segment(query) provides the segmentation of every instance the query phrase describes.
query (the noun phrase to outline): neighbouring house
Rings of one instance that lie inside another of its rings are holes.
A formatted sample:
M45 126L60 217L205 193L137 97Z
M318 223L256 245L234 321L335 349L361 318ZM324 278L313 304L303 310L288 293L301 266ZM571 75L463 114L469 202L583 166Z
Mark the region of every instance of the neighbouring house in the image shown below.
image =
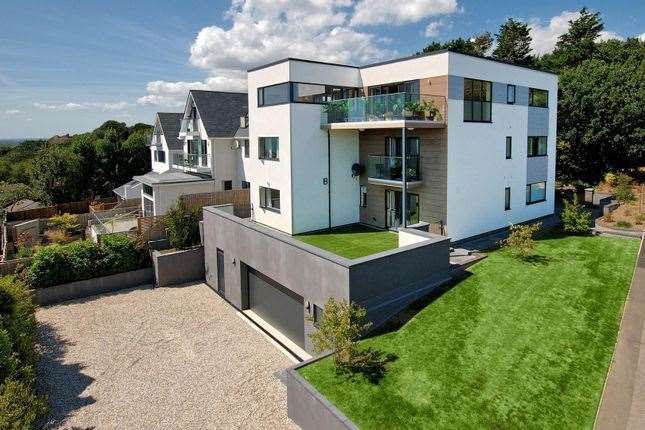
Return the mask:
M247 118L247 93L190 90L183 113L161 113L157 114L153 136L151 142L152 172L132 178L142 184L141 197L143 211L146 216L157 216L165 214L181 195L204 193L233 189L246 188L247 184L243 164L241 160L244 156L243 131L247 126L241 118Z
M290 58L248 70L248 138L242 159L244 176L250 184L251 219L239 219L230 214L230 208L205 208L203 224L207 282L234 306L248 313L301 349L311 351L307 337L328 296L352 300L367 308L371 321L380 322L448 277L450 244L523 222L548 216L554 212L557 75L494 60L445 50L361 67ZM398 233L398 248L350 260L298 241L298 235L358 223Z

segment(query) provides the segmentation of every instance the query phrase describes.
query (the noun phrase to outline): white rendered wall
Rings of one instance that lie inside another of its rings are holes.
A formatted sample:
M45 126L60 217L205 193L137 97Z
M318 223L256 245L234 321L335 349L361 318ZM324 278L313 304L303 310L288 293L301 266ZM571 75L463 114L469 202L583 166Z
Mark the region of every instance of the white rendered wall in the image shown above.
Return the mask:
M232 181L233 188L241 188L241 180L244 180L244 177L240 178L238 170L241 149L235 149L235 139L231 138L216 138L210 140L210 147L212 151L213 165L212 172L212 176L215 180L217 189L223 189L222 181L228 180Z
M557 104L557 78L553 75L457 54L450 53L450 75L512 84L549 90L548 176L546 202L526 206L527 127L528 107L501 103L492 103L492 123L468 123L463 121L463 100L449 99L448 130L447 217L448 235L454 240L458 240L523 221L551 214L554 210L555 148ZM505 160L505 136L512 136L512 160ZM511 186L511 210L504 211L504 188Z
M340 226L359 222L360 218L360 188L359 177L352 178L351 173L351 168L353 164L359 162L359 135L358 131L346 130L339 130L331 132L331 204L332 226Z
M449 53L443 53L441 54L423 56L405 61L386 64L360 69L363 86L368 86L400 82L410 80L420 79L435 76L444 76L448 74L448 65Z
M151 158L151 170L155 172L161 173L169 170L170 161L171 156L169 152L167 143L164 135L161 135L161 140L162 144L161 147L153 145L150 146ZM158 149L162 149L165 153L165 163L156 162L154 158L154 152Z
M157 216L164 215L170 207L176 203L179 196L189 194L206 193L215 191L213 181L202 181L198 182L194 182L171 184L159 184L153 185L154 203L154 215Z

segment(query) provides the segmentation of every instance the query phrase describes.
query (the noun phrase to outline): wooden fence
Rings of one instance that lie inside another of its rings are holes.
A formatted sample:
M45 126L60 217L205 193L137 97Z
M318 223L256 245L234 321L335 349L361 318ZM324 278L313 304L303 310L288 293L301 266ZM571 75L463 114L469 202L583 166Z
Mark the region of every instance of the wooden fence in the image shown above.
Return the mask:
M88 213L90 210L90 204L94 201L90 200L85 200L73 202L61 203L46 207L25 210L6 213L6 221L25 221L40 218L50 218L56 215L65 213L74 214L79 214ZM110 202L115 200L110 198L111 199L104 199L94 200L102 203Z
M231 190L208 193L204 193L184 195L180 197L183 203L190 207L197 207L201 208L205 206L214 206L228 204L233 204L235 215L242 218L246 218L250 217L250 189L237 189L235 190Z
M151 241L165 239L167 236L165 229L164 216L149 216L145 217L138 217L137 222L138 232L140 236L140 240L145 244Z

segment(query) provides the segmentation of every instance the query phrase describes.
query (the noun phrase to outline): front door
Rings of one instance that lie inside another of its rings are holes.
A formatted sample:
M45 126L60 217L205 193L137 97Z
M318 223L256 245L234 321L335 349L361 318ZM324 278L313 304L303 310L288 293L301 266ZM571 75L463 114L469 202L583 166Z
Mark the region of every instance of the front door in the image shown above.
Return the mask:
M224 252L220 249L218 247L216 251L217 255L217 290L220 295L225 296L225 287L224 264Z
M395 229L402 226L402 192L394 190L385 190L386 216L386 228L391 229ZM419 194L406 193L406 210L407 214L406 219L407 225L415 224L419 222Z

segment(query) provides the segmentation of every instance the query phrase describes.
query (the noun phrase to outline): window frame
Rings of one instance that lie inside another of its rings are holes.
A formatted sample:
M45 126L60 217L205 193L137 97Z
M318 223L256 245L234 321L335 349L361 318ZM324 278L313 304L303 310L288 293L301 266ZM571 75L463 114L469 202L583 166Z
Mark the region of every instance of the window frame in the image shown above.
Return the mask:
M241 183L241 189L250 189L250 185L251 185L249 181L242 180Z
M279 161L280 159L279 155L280 151L280 144L278 136L258 136L258 159L268 161ZM267 139L276 139L277 143L276 148L276 152L275 157L270 157L266 155L266 150L263 142Z
M246 158L250 158L250 146L249 139L244 139L243 142L243 157Z
M548 108L549 106L549 92L550 91L537 88L533 88L529 87L528 102L528 106L531 107ZM534 102L534 92L542 92L546 93L546 103L544 106L540 105L536 105Z
M512 84L507 84L506 99L506 103L509 104L515 104L516 102L516 85ZM512 100L510 100L509 93L509 91L512 87Z
M257 88L257 103L258 107L265 107L293 103L308 104L323 105L329 101L319 101L321 102L309 101L295 100L294 93L294 85L300 84L307 85L317 85L325 87L325 95L328 96L327 92L330 88L335 90L335 88L345 90L349 93L353 91L354 96L350 96L339 99L331 99L334 100L340 100L350 98L360 97L362 88L356 87L337 85L331 85L326 83L314 82L292 81L286 81L274 84ZM287 85L288 93L287 100L274 103L266 103L264 91L267 88L271 88L280 85Z
M166 158L165 156L166 154L164 150L157 150L156 153L157 159L156 161L160 163L164 163L166 162Z
M506 212L507 211L511 210L511 187L505 187L505 192L504 196L505 200L504 206Z
M257 101L258 107L263 107L272 106L290 103L291 98L291 86L289 81L284 81L286 82L282 82L266 86L257 88ZM265 103L265 97L264 90L268 88L272 88L281 85L287 85L287 97L286 101L281 101L273 103Z
M548 136L527 136L527 158L544 157L548 156ZM544 153L540 153L540 139L544 139ZM535 153L531 154L532 150L534 146L532 139L538 139Z
M261 208L279 213L281 208L280 201L280 190L275 189L267 187L259 186L259 191L260 201L259 203ZM277 192L277 199L273 196L273 192ZM277 206L273 205L275 200L277 200Z
M324 309L324 308L320 307L315 304L312 303L312 319L313 325L315 328L319 328Z
M531 183L526 185L526 205L530 205L539 203L547 201L546 200L546 186L547 182L545 181L539 181L537 182ZM531 187L539 184L544 184L544 198L543 198L539 200L530 200L531 194Z
M505 159L508 160L512 159L512 136L506 136L505 145Z
M368 192L367 185L360 185L359 192L359 207L364 208L368 207L367 206L367 200Z
M142 191L144 195L154 198L154 191L153 187L147 184L142 184Z
M231 190L233 189L233 185L232 180L222 180L222 188L224 191ZM228 189L227 187L228 185Z
M478 123L492 123L492 82L490 81L483 80L471 78L464 78L464 88L463 101L464 105L463 114L463 122ZM490 99L488 100L474 100L474 98L470 99L466 99L466 84L467 80L471 82L471 93L473 93L473 84L476 82L480 83L480 90L480 92L483 88L481 84L487 84L491 90L488 92ZM481 103L480 108L480 118L484 118L484 106L487 105L489 106L489 119L487 120L480 119L478 120L474 119L474 103L477 102ZM466 119L466 111L465 107L468 102L470 102L470 119Z

